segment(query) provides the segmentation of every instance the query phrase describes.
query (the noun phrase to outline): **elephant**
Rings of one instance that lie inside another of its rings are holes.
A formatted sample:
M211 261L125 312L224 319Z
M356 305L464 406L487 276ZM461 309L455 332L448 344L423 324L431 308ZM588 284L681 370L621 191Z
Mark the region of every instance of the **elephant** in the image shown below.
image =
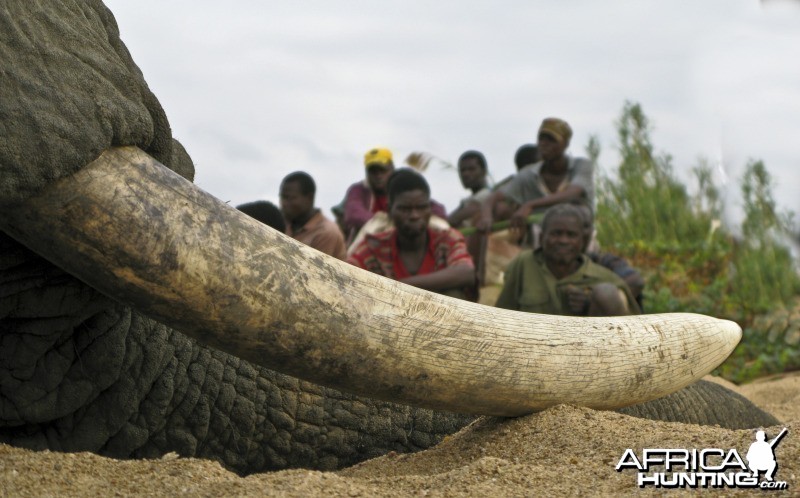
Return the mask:
M0 442L36 449L93 452L119 458L155 457L170 452L213 459L242 474L291 467L333 469L391 451L410 451L429 447L480 415L516 416L566 402L657 419L738 427L772 426L778 421L728 389L699 379L727 357L742 333L730 322L690 314L658 315L600 320L520 314L436 295L348 267L257 223L192 185L193 160L172 134L166 115L122 41L112 13L98 0L8 0L0 14L0 54L5 62L0 81L0 342Z

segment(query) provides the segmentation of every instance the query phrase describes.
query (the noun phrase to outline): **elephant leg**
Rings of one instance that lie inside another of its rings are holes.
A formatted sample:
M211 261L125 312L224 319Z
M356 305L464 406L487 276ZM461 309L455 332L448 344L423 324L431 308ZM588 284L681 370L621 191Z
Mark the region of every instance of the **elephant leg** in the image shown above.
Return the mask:
M676 392L661 398L617 410L621 413L641 418L704 425L716 425L730 429L741 429L772 426L780 423L775 417L759 408L743 396L719 384L705 380L701 380Z

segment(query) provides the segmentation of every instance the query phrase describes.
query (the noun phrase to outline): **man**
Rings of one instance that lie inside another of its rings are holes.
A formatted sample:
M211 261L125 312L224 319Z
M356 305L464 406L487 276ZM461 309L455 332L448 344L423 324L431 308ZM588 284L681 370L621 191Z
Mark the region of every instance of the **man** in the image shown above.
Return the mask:
M519 147L515 153L514 160L515 166L518 172L525 167L540 162L538 147L536 144L524 144Z
M641 313L639 307L626 283L611 271L590 261L583 252L585 241L584 216L578 207L570 204L562 204L550 208L545 214L542 224L542 248L523 251L511 262L506 271L503 288L496 302L496 307L545 314L583 316L615 316Z
M254 201L240 205L236 208L242 212L268 226L283 233L286 233L286 222L279 208L269 201Z
M346 256L346 250L343 236L338 226L333 222L325 217L319 209L314 207L315 194L316 190L315 183L311 176L304 172L294 172L285 177L280 186L280 206L287 223L286 233L293 238L311 247L336 258L344 260Z
M514 157L514 162L517 172L526 167L538 163L540 159L537 145L533 144L523 144L516 151ZM494 218L501 220L509 219L516 210L516 206L512 201L510 204L508 199L501 201L495 201L492 213ZM497 191L501 189L516 177L516 173L506 177L496 184L493 190Z
M428 225L432 214L429 185L421 175L409 169L401 169L394 174L388 184L389 215L394 227L386 231L368 235L357 245L348 258L349 263L380 275L421 288L461 298L475 299L475 274L473 261L467 252L463 236L453 228L435 229Z
M366 180L350 185L345 196L343 218L345 233L348 243L353 241L361 228L378 212L387 212L388 206L388 199L386 189L388 179L395 169L392 154L388 149L379 147L368 150L364 157L364 164L366 171ZM434 214L446 218L444 207L434 203Z
M481 217L476 227L485 232L490 229L495 214L495 207L502 201L512 201L517 207L510 218L512 227L522 231L526 228L527 218L531 213L541 213L549 207L564 202L579 201L594 209L594 166L588 159L571 157L566 154L572 135L572 131L568 123L558 118L545 118L541 124L538 134L538 151L541 161L531 166L523 167L515 177L492 194L482 205Z
M388 199L386 193L386 184L394 169L392 154L387 148L373 148L364 155L364 164L366 171L366 179L349 187L344 200L344 223L347 235L351 239L375 213L388 210Z
M458 173L463 187L471 191L471 195L463 199L459 205L448 217L449 224L453 227L459 227L479 213L481 204L491 193L487 183L487 175L488 171L486 159L480 151L469 150L460 155L458 162Z
M614 254L600 251L595 239L594 220L592 211L586 205L578 204L577 206L584 218L584 243L583 250L587 257L593 262L610 270L622 279L627 285L639 306L640 310L644 310L643 304L645 281L642 275L623 258Z

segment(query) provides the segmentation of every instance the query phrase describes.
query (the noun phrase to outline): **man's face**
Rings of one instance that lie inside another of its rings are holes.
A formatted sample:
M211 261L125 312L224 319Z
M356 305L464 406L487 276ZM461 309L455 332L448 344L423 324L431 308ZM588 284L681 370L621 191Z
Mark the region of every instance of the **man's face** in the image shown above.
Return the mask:
M304 195L301 190L300 183L292 182L283 183L280 188L280 207L285 219L291 222L308 214L313 209L314 199L312 195Z
M543 234L542 244L544 257L546 261L556 263L568 263L577 259L582 252L584 240L584 235L581 221L570 215L561 215L549 220L546 230Z
M429 194L421 190L411 190L399 194L395 197L389 209L389 213L399 234L409 237L416 237L422 233L427 229L429 220L431 215L431 206Z
M381 194L385 193L387 183L389 177L393 171L394 167L386 165L372 164L367 167L367 181L371 190L375 193Z
M538 149L541 159L545 161L551 161L559 159L563 156L569 142L562 143L553 136L548 133L539 133L538 138Z
M481 164L477 158L473 157L467 157L459 162L458 169L460 179L464 188L469 189L482 186L484 182L486 173L483 169Z

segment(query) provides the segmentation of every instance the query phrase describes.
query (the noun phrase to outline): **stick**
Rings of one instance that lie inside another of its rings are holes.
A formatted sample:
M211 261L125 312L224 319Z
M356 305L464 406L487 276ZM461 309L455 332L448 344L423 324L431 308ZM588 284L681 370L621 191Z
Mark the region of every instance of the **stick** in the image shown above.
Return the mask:
M493 223L490 228L489 232L493 233L510 227L510 220L504 220ZM465 227L457 229L466 237L472 235L477 232L477 227ZM543 214L532 214L526 219L526 223L529 224L533 223L540 222L543 217Z

